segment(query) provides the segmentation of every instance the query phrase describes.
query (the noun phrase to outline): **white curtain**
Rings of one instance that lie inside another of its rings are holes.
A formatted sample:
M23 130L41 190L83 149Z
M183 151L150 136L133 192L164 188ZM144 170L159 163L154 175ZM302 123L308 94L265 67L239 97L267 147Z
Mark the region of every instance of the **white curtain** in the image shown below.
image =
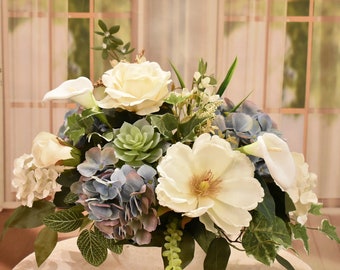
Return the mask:
M1 1L2 14L3 48L5 53L3 57L4 69L4 92L3 96L4 114L2 126L4 130L3 165L5 169L3 177L4 192L2 199L5 207L14 201L14 194L11 185L13 160L25 153L30 153L32 141L39 131L56 131L54 124L61 123L62 119L57 112L60 106L53 109L47 104L41 104L42 96L53 87L55 81L59 82L67 79L67 19L55 19L51 16L52 12L52 1L41 1L37 0L27 1L16 0L10 1ZM67 11L67 3L59 0L58 9Z

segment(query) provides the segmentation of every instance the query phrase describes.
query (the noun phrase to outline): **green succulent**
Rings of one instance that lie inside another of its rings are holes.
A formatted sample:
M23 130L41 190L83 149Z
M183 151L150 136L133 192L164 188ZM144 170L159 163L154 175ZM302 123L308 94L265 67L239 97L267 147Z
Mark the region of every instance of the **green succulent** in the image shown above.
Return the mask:
M132 124L125 122L123 124L116 135L116 137L113 141L115 151L118 158L123 161L132 166L140 166L146 163L150 164L155 162L161 157L163 152L161 147L159 145L160 141L161 141L159 133L155 132L154 128L145 119L141 119Z

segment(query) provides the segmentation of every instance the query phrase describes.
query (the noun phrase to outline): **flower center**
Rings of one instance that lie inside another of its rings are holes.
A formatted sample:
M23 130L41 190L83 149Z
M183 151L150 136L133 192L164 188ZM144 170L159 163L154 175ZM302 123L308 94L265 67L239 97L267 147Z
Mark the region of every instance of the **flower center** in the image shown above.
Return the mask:
M192 191L196 196L203 197L212 196L216 194L219 190L219 186L221 182L221 179L215 178L214 177L211 171L211 170L205 172L200 175L194 175L191 180L191 187Z

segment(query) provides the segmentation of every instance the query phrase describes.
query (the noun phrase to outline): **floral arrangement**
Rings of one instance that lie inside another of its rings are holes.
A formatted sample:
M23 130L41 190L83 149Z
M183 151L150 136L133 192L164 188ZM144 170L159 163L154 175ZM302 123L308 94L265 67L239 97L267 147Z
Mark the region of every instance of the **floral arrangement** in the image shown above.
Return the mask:
M67 81L45 95L44 100L68 99L78 105L65 115L65 120L57 135L46 132L39 133L34 140L31 153L15 159L13 186L17 188L17 197L22 203L5 224L5 230L11 227L31 228L44 225L37 237L35 247L37 264L42 265L56 245L58 232L68 232L79 230L77 242L81 255L91 264L97 266L104 262L109 250L119 254L125 245L160 246L165 269L183 269L193 260L196 241L206 253L203 269L225 269L228 263L231 248L240 249L264 264L270 265L276 260L288 269L293 269L290 263L277 254L280 249L292 249L292 239L301 239L308 253L309 249L306 221L308 214L319 214L322 206L313 190L316 186L317 176L310 172L302 154L291 152L286 141L270 117L245 98L237 104L222 96L230 80L236 65L236 59L222 83L218 86L215 77L207 74L207 63L200 59L190 87L186 86L178 71L172 65L180 86L175 86L169 71L163 71L158 63L146 61L143 54L137 55L134 63L121 59L133 51L114 35L119 29L119 25L109 28L100 20L101 32L95 32L103 37L102 56L112 59L112 69L105 72L100 80L94 83L84 77ZM334 227L324 219L318 230L340 243Z

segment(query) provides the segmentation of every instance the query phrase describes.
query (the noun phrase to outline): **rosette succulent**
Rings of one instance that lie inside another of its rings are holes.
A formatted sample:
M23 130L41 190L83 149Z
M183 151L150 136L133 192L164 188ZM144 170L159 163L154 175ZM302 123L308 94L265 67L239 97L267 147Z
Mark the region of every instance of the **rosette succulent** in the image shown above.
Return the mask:
M116 156L121 160L130 165L135 166L140 166L146 163L150 164L155 162L161 157L163 152L160 146L160 134L156 132L152 126L144 119L141 119L132 124L125 122L119 130L117 135L113 142L113 146L115 150Z

